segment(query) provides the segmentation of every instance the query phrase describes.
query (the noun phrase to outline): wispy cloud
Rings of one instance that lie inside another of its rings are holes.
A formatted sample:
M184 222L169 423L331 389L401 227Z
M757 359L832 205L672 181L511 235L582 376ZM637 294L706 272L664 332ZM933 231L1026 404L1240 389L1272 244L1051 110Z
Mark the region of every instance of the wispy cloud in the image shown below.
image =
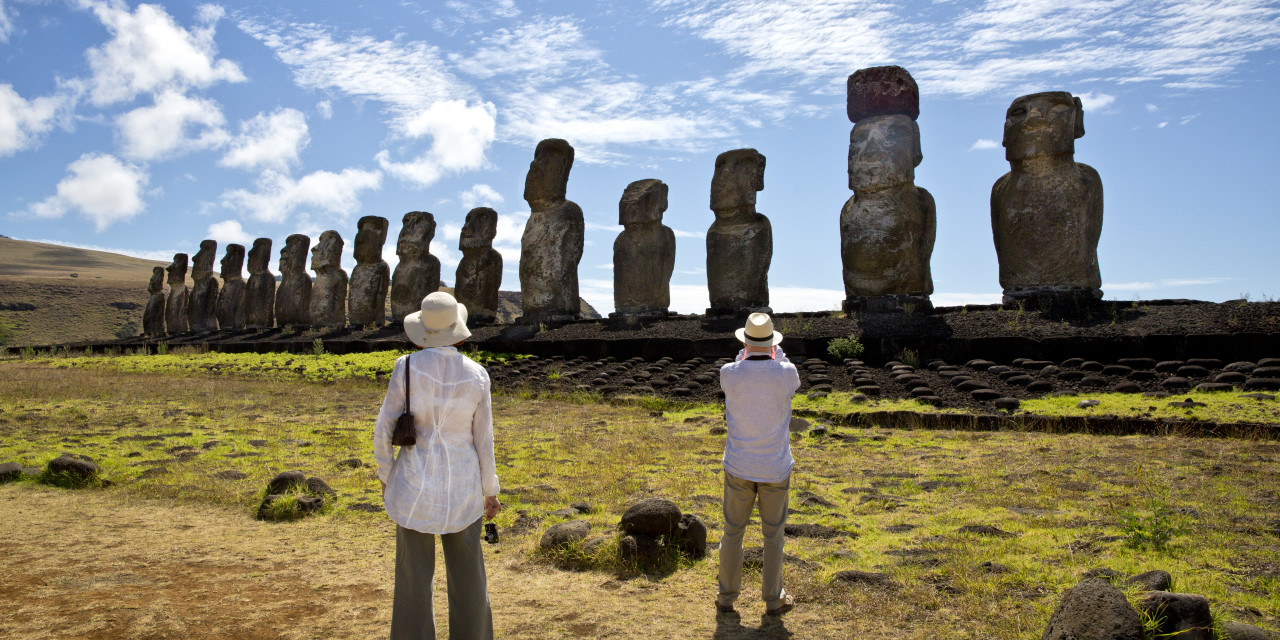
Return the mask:
M1139 281L1120 283L1104 283L1103 290L1108 292L1121 291L1137 291L1173 287L1211 285L1232 280L1227 277L1203 277L1199 278L1165 279L1154 281Z
M978 139L969 148L970 151L979 150L995 149L1001 146L999 142L989 139Z

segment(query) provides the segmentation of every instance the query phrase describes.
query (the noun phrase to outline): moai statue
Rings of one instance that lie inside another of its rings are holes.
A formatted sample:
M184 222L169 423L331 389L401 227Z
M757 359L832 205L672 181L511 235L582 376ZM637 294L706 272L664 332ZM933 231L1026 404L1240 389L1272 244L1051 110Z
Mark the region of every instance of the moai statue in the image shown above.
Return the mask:
M166 268L169 287L169 293L166 300L165 311L165 324L168 334L188 333L189 329L187 309L188 305L189 291L186 285L186 276L188 268L188 255L184 253L179 253L174 256L173 262Z
M501 254L491 246L496 235L498 214L491 208L473 208L467 215L458 246L463 255L456 271L455 296L458 301L466 306L468 313L468 324L474 325L494 323L497 319L497 314L503 262Z
M238 244L228 244L226 252L220 263L221 268L220 273L223 282L217 301L216 310L218 323L221 329L243 330L246 326L247 320L245 305L245 292L246 286L242 272L245 255L245 246Z
M933 291L930 263L936 232L936 212L934 198L923 188L914 185L914 169L922 160L919 129L916 122L919 112L919 93L916 83L906 70L895 65L862 69L849 76L847 87L847 112L854 125L850 135L848 166L848 186L856 193L845 202L839 221L846 311L932 310L929 297Z
M165 272L164 267L155 266L148 287L149 298L144 311L143 322L143 331L146 336L164 336L165 296L163 289Z
M625 227L614 242L614 293L615 311L609 317L622 318L666 317L670 303L670 281L674 267L676 246L674 232L662 223L663 212L667 209L668 186L656 178L632 182L625 190L619 204L619 223Z
M281 281L276 289L275 314L277 325L282 328L286 327L307 326L309 322L308 315L312 289L311 277L306 272L306 258L311 238L302 234L292 234L286 238L286 243L280 254Z
M1032 299L1039 305L1075 307L1091 304L1102 297L1097 251L1103 219L1103 191L1099 173L1091 167L1074 161L1074 140L1084 135L1082 101L1065 91L1034 93L1015 99L1007 111L1002 142L1012 169L996 181L991 194L991 220L1005 304Z
M346 306L348 290L348 275L341 267L340 262L344 242L339 233L333 230L327 230L322 233L315 247L311 249L312 257L312 269L317 273L312 290L308 314L309 324L314 327L343 327L346 323Z
M430 253L430 244L437 229L433 214L417 211L405 214L397 244L397 255L401 258L391 278L391 306L393 323L402 323L405 316L421 310L422 300L428 295L439 290L440 282L440 260Z
M216 307L219 287L217 280L212 275L213 262L216 257L217 241L207 239L200 242L200 249L193 258L191 275L194 282L189 295L188 308L188 329L195 332L208 332L217 330Z
M711 207L716 217L706 236L708 286L711 306L707 311L708 316L731 316L753 312L771 313L767 276L773 253L772 233L769 219L756 211L756 193L764 188L765 157L754 149L738 149L722 153L717 157L711 187Z
M545 139L538 144L526 178L524 197L531 207L531 214L523 233L520 267L522 323L561 322L581 317L581 304L579 293L578 268L584 248L585 220L581 209L576 203L566 200L567 184L574 157L574 149L563 139Z
M359 219L354 252L357 263L351 274L347 304L350 324L357 326L373 325L380 327L385 324L387 297L391 279L389 265L381 257L388 230L388 219L377 216L366 216Z
M253 329L271 329L274 325L274 313L276 282L274 276L269 270L269 261L271 256L272 242L269 238L256 238L248 255L248 264L250 275L244 297L244 306L246 317L246 327Z

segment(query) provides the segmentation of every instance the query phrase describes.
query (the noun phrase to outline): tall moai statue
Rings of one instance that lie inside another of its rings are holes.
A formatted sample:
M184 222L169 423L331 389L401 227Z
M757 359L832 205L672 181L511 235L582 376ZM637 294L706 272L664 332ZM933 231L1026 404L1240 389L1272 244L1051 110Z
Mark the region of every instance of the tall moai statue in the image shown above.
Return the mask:
M674 232L662 223L663 213L668 205L668 186L660 180L646 179L634 182L627 186L619 202L619 223L625 227L614 242L614 312L610 317L631 318L660 318L667 316L670 303L670 281L674 267L676 246Z
M491 246L496 235L498 215L493 209L485 207L474 208L468 213L460 236L459 247L463 255L456 271L455 296L459 303L464 304L468 312L468 324L474 325L494 323L497 319L503 261L500 253Z
M545 139L538 144L526 178L524 197L531 207L531 214L523 232L520 267L522 323L537 323L545 321L565 321L575 319L581 316L578 270L584 247L585 222L582 210L577 204L566 199L567 184L574 157L574 148L563 139Z
M146 336L164 336L164 322L166 298L163 289L165 277L165 268L156 266L153 270L148 287L149 298L144 311L143 320L143 331Z
M348 287L348 275L341 267L340 262L344 241L336 230L326 230L321 235L315 247L311 249L312 257L312 269L317 273L312 289L308 314L309 324L314 327L344 327L346 322Z
M393 323L402 323L405 316L421 310L422 300L428 295L440 289L440 260L430 253L430 244L437 229L433 214L427 212L415 211L404 214L402 228L398 239L396 252L400 260L391 278L391 306Z
M386 218L375 216L364 216L358 222L354 253L357 263L351 272L347 305L350 324L356 326L374 325L380 327L385 324L387 299L391 279L389 264L383 260L382 253L388 230L389 222Z
M219 293L216 308L217 321L221 329L240 330L246 328L247 318L245 303L246 284L242 274L245 255L245 246L238 244L229 244L226 248L226 252L220 263L220 275L222 279L222 287Z
M189 294L188 309L188 321L189 331L202 332L216 331L218 327L217 323L216 308L219 287L217 281L213 276L213 263L216 257L217 242L209 238L200 242L200 249L193 258L192 273L193 285Z
M933 197L925 189L914 185L914 168L923 161L917 120L919 113L918 85L906 70L897 66L883 66L857 70L847 80L847 113L854 126L851 130L848 163L848 186L856 193L846 201L839 219L845 296L844 311L928 310L933 289L930 262L936 234L936 209Z
M272 241L268 238L256 238L248 255L248 266L250 274L244 297L244 305L246 317L246 327L253 329L271 329L275 324L275 317L274 313L276 282L274 275L268 270L272 247Z
M771 314L767 276L773 253L772 233L769 219L756 211L756 193L764 188L765 157L754 149L737 149L722 153L717 157L711 187L711 206L716 218L706 236L708 286L711 306L707 311L708 316L730 316L757 311Z
M281 271L281 280L276 288L275 311L276 322L279 327L288 327L307 326L309 322L308 314L311 300L312 284L310 276L306 273L307 255L310 244L310 238L302 234L292 234L286 238L286 242L280 253L279 267Z
M1097 250L1103 219L1103 191L1099 173L1091 167L1074 161L1074 140L1085 135L1081 100L1064 91L1029 94L1015 99L1007 111L1002 142L1012 169L997 180L991 193L991 217L994 241L999 264L999 278L1006 304L1029 299L1052 306L1079 306L1097 302L1102 296Z
M180 334L189 332L188 315L188 308L189 292L186 282L189 255L184 253L176 253L172 263L166 268L169 291L165 305L165 326L168 334Z

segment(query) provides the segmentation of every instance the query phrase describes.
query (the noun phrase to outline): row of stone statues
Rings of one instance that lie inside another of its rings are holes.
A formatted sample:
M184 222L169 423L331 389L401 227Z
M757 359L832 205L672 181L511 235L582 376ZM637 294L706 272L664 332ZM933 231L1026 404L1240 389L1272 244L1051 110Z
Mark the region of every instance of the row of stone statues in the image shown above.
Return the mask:
M152 335L229 328L380 326L385 322L388 290L393 321L418 309L421 299L440 286L440 262L429 250L436 223L430 212L406 213L396 249L400 260L393 275L381 256L388 229L387 219L370 215L359 220L351 279L339 265L344 241L337 231L325 231L311 251L315 282L306 274L307 235L289 235L280 255L280 285L267 270L272 240L259 237L249 252L249 283L240 276L245 247L230 244L222 261L222 289L211 275L217 243L206 239L194 258L193 287L186 288L187 254L177 254L168 269L169 294L165 297L159 266L152 277L143 330ZM850 134L847 183L853 192L838 217L846 311L928 310L933 289L930 262L936 234L936 207L930 192L914 184L914 170L922 161L919 127L919 88L910 74L899 66L860 69L847 79L847 115L854 124ZM1043 92L1016 98L1007 112L1002 143L1012 170L997 181L991 195L991 220L1005 302L1029 300L1076 306L1101 299L1097 249L1102 223L1102 185L1096 170L1074 161L1074 140L1084 135L1082 102L1067 92ZM524 198L532 209L521 240L520 283L523 323L560 322L580 317L578 270L583 251L585 223L582 208L565 197L575 149L563 139L547 139L538 144L526 178ZM711 316L769 310L768 274L773 251L770 221L756 210L756 194L764 188L765 157L754 149L735 149L718 155L712 180L710 206L716 217L706 236L706 264ZM614 317L659 318L668 315L675 250L674 232L662 224L669 189L661 180L645 179L628 184L619 203L619 222L624 228L614 243ZM469 211L459 244L463 257L457 268L455 294L476 324L495 321L503 258L493 247L498 213L486 207Z

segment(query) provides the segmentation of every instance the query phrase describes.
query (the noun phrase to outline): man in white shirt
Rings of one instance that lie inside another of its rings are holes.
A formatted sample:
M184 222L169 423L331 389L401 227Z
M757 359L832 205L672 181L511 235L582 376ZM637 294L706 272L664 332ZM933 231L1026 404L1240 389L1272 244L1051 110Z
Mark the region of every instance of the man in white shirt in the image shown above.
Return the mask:
M734 361L721 367L720 382L725 393L727 436L723 462L724 472L723 516L725 529L720 544L717 608L719 613L732 613L741 588L743 534L754 505L758 501L764 544L762 595L768 615L781 615L794 608L794 598L782 588L781 570L792 458L789 443L791 399L800 384L798 372L777 345L783 340L766 313L753 313L735 335L745 346Z

